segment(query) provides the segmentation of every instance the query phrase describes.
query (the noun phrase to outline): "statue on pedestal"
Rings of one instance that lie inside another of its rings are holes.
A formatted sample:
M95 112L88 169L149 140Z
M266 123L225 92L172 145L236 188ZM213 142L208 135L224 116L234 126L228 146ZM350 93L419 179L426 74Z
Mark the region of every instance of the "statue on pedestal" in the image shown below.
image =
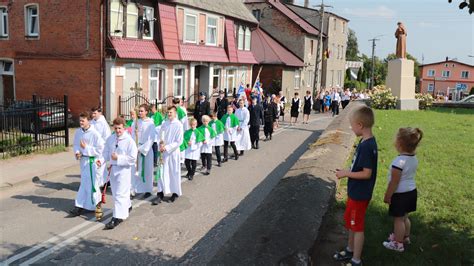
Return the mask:
M406 40L407 32L402 22L399 22L397 23L398 27L395 33L395 37L397 38L396 53L396 57L399 58L406 58Z

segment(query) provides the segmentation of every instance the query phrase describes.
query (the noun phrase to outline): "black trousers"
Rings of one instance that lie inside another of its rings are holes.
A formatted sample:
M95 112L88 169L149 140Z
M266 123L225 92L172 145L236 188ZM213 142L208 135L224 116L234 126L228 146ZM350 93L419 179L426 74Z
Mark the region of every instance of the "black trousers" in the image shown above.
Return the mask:
M215 146L215 151L217 162L221 162L221 157L220 146Z
M194 176L195 174L197 164L197 160L185 159L185 165L188 172L187 175Z
M238 155L236 146L234 141L228 142L230 141L224 141L224 159L228 159L228 151L229 143L233 150L234 154L235 157L239 156Z
M158 155L158 146L156 142L154 142L152 146L152 148L154 156L154 165L157 165Z
M212 153L201 153L201 155L202 165L208 169L206 170L211 170L212 164Z
M270 137L272 135L273 131L273 121L265 121L264 128L264 133L266 137Z
M345 107L349 104L350 100L345 100L343 101L342 102L342 108L345 109Z
M339 113L339 102L337 101L333 101L332 104L332 111L333 115L338 115Z
M324 104L324 100L322 99L319 100L320 104L320 110L318 110L322 113L324 113L324 109L325 105Z
M253 144L258 144L259 138L259 136L260 126L250 126L249 130L250 134L251 142Z

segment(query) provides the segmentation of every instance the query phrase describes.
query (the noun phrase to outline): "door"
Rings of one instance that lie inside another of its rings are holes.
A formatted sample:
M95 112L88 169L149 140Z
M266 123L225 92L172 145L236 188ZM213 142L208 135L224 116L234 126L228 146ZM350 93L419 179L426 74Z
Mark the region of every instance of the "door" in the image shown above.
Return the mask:
M122 98L125 99L134 94L133 88L135 88L136 83L139 88L140 86L140 69L141 68L132 66L133 67L126 67L124 79L123 83Z

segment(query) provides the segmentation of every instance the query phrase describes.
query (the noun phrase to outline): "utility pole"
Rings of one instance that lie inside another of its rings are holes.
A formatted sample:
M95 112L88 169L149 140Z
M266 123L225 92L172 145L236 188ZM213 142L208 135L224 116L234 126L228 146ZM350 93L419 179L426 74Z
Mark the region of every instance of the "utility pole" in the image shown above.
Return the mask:
M375 59L375 48L376 44L375 42L379 40L381 40L376 37L381 37L379 36L378 36L371 39L368 41L372 41L372 63L371 74L371 78L370 83L368 88L371 89L374 87L374 83Z
M332 6L326 5L324 4L324 0L321 0L321 4L319 5L314 6L314 7L318 7L320 8L319 12L320 22L319 33L318 50L316 55L315 66L315 70L313 84L313 97L315 97L320 88L321 83L320 80L319 69L320 71L319 66L322 61L321 59L322 55L323 44L324 22L324 17L325 11L323 10L327 7L332 9ZM322 68L322 63L321 65L321 70Z

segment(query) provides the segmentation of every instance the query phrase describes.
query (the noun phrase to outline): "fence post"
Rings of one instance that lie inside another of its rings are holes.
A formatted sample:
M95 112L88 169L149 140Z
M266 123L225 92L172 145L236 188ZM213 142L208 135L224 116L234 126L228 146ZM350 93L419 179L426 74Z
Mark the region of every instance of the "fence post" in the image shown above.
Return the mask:
M68 95L64 95L64 126L65 144L66 149L69 145L69 138L68 121Z
M121 104L121 95L119 95L118 98L118 116L122 115Z
M39 110L40 110L39 106L37 102L37 95L35 94L32 95L33 114L34 133L34 138L36 143L38 142L39 136Z

